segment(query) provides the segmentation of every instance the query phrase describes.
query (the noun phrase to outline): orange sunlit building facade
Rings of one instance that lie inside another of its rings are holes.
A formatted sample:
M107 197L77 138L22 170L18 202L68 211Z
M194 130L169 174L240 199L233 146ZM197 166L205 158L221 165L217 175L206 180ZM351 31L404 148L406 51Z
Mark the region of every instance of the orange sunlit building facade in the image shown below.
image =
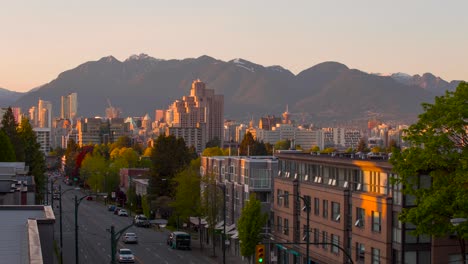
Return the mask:
M460 249L455 238L435 239L428 237L411 235L412 225L398 222L398 215L404 206L414 206L414 200L401 194L401 186L396 186L391 183L391 178L395 176L392 172L392 165L386 160L356 159L342 155L314 155L292 151L281 151L274 154L278 159L278 172L274 178L271 224L272 239L270 252L274 252L272 259L275 263L300 264L306 263L307 210L304 206L304 200L310 201L309 254L310 263L352 263L388 263L422 263L427 264L448 263L460 258Z

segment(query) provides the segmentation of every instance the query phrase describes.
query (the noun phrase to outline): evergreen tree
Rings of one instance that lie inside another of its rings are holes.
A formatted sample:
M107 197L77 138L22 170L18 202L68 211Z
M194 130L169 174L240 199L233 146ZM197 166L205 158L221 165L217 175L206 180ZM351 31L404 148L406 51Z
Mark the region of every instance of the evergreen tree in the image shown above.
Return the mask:
M13 146L10 141L9 137L3 132L5 131L0 130L0 162L14 162L16 159Z
M13 146L16 159L16 161L25 161L25 152L24 147L25 149L24 143L21 139L18 133L18 125L16 121L15 120L11 107L8 107L8 108L3 117L1 123L2 125L1 130L9 137L10 141Z
M37 201L41 201L43 197L43 188L40 188L47 182L45 174L46 170L46 166L44 154L40 149L40 145L37 141L36 133L33 131L29 121L26 117L21 120L21 124L18 130L21 141L24 142L25 149L25 164L29 166L30 172L34 177L36 185L39 188L36 189Z

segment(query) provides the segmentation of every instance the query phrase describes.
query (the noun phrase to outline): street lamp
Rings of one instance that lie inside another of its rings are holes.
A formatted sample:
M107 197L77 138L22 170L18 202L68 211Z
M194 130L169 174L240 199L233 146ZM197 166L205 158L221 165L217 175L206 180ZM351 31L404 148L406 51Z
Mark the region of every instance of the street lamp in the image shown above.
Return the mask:
M59 185L59 192L60 194L59 199L59 203L60 225L60 263L63 263L63 240L62 217L63 219L62 212L62 195L67 192L73 190L80 190L80 188L76 188L68 189L63 192L61 190L61 185Z
M78 199L76 194L75 196L75 248L76 264L79 264L79 260L78 243L78 207L82 200L88 196L89 195L86 195Z
M309 235L310 227L310 223L309 223L311 207L310 200L297 194L295 194L296 197L303 200L304 204L303 210L305 210L307 214L306 235L306 259L307 259L306 263L309 264L309 255L310 237L310 233ZM279 198L283 198L289 196L289 192L288 194L279 195Z

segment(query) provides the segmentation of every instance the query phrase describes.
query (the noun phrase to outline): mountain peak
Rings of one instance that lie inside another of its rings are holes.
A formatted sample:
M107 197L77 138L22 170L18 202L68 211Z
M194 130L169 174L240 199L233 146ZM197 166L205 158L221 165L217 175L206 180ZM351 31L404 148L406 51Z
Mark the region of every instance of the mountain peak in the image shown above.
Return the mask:
M141 53L138 55L135 54L130 56L125 60L125 62L130 61L141 61L145 60L150 61L163 61L160 59L158 59L150 56L144 53Z
M111 55L109 56L103 57L98 61L101 62L112 63L119 62L121 62L116 59L116 58Z

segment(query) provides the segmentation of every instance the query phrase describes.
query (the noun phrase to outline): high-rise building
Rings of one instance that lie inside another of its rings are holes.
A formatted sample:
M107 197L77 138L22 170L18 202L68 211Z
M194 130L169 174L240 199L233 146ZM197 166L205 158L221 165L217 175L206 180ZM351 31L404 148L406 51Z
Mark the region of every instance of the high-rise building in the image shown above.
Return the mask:
M166 121L169 126L184 128L197 128L201 129L201 137L203 141L200 145L204 148L206 142L218 138L221 142L223 138L224 123L223 121L224 111L224 96L215 94L213 89L207 89L205 84L199 80L194 80L191 87L190 96L185 96L180 100L176 100L169 108L166 113Z
M52 126L52 103L48 101L46 101L39 99L38 106L38 112L37 110L38 118L38 127L43 128L51 128Z
M78 105L77 98L77 93L71 93L66 96L62 96L61 99L61 118L63 119L67 119L72 120L76 118Z

